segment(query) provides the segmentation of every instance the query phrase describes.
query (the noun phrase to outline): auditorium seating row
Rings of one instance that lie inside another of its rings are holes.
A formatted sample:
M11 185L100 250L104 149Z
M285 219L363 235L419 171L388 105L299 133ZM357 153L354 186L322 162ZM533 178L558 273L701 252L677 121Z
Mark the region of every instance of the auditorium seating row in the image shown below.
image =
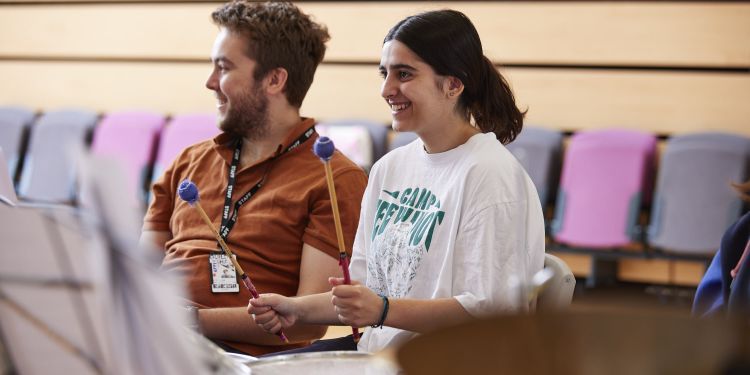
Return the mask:
M662 256L691 259L706 259L717 249L722 232L747 209L729 184L750 178L750 138L726 133L696 133L672 136L663 142L655 135L639 131L610 129L581 131L566 138L561 132L527 125L520 136L508 148L524 166L535 184L547 214L551 248L558 251L585 252L615 256ZM50 203L75 204L76 194L75 158L73 150L90 147L92 153L118 159L126 171L133 199L145 205L150 184L185 146L216 136L215 116L211 114L180 114L169 118L161 114L145 112L117 112L100 116L90 111L69 109L36 114L24 108L0 107L0 146L6 156L11 176L21 200ZM388 150L410 142L417 136L411 133L391 133L385 124L361 120L320 123L318 132L331 137L341 151L366 170Z
M215 115L206 113L182 114L169 117L157 113L138 111L109 113L102 116L90 111L71 109L51 111L38 115L28 109L15 107L0 107L0 146L7 160L9 173L20 198L27 201L60 204L76 204L76 181L75 154L77 150L90 148L92 154L117 159L126 171L133 197L145 203L150 183L155 180L184 148L199 141L211 138L218 134ZM369 170L373 163L386 152L389 132L385 124L366 121L343 121L319 124L317 128L319 132L336 140L336 146L365 170Z

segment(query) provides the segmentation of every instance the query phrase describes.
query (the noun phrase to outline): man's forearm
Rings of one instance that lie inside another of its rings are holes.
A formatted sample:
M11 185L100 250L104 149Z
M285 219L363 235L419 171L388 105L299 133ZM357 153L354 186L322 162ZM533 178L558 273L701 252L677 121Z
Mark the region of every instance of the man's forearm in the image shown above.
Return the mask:
M260 345L277 345L281 343L280 338L275 335L267 333L255 324L252 318L247 312L245 306L236 308L223 308L201 309L198 312L199 325L204 335L212 339L250 343ZM325 334L327 327L318 325L298 324L284 330L290 342L303 342L320 338Z

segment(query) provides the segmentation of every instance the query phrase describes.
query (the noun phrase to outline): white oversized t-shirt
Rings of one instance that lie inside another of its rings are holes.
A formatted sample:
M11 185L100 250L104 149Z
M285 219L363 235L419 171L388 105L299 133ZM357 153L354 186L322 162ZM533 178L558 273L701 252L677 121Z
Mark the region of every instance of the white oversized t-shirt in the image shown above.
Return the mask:
M443 153L427 154L419 139L386 155L373 166L365 193L350 267L352 278L364 284L377 293L393 298L431 299L453 297L473 316L524 310L517 288L517 282L525 283L544 266L544 226L542 210L535 187L519 163L492 133L474 135L465 144ZM366 330L358 346L359 351L374 352L409 339L415 333L389 327Z

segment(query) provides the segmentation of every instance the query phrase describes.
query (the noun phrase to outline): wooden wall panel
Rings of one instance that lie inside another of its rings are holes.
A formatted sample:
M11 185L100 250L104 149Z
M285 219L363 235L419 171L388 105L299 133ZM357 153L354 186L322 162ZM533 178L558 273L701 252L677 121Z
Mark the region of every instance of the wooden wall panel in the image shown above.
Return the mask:
M360 60L379 59L379 47L388 29L405 16L424 10L452 8L465 12L477 27L487 55L494 61L508 63L637 65L691 66L750 66L750 46L746 41L750 39L750 4L649 3L575 2L453 2L433 4L419 3L388 3L366 2L349 8L326 4L302 4L304 8L329 25L335 38L331 45L331 58Z
M747 104L750 99L750 74L644 71L537 69L507 69L508 76L520 103L529 107L528 122L566 130L618 127L648 130L665 134L695 131L722 130L750 135L750 108Z
M102 112L129 109L145 109L168 113L206 111L215 111L215 98L203 85L210 72L210 65L206 64L187 64L111 63L82 62L78 63L56 62L12 62L0 62L0 80L5 88L0 90L0 103L12 105L23 105L38 110L56 109L63 107L78 107Z
M515 89L522 107L529 107L528 123L564 130L609 127L617 126L666 133L676 133L697 130L724 130L750 135L750 76L736 77L730 74L708 73L656 73L624 71L582 72L574 70L547 70L540 72L527 69L508 69L506 73ZM211 69L208 63L179 64L66 62L7 62L0 62L0 80L13 89L0 90L0 103L17 104L37 103L39 109L67 106L80 106L103 111L140 107L169 113L200 110L214 111L214 104L211 93L202 86ZM380 95L380 79L375 66L323 65L319 69L303 108L304 113L323 119L357 117L389 122L390 114Z
M599 71L553 69L542 71L517 68L506 72L522 106L529 108L528 123L564 130L609 127L614 126L655 131L661 133L676 133L694 130L724 130L750 135L750 75L680 72ZM166 113L215 110L212 94L203 85L210 69L209 63L170 64L70 62L32 62L0 61L0 80L7 89L0 90L0 103L28 105L40 109L76 106L104 111L134 108L160 110ZM390 113L380 96L381 80L374 65L322 65L303 106L303 113L323 119L360 117L389 123Z
M384 32L399 19L420 10L451 7L465 11L479 27L488 54L496 61L530 65L505 70L522 106L529 108L528 122L559 129L572 130L618 126L667 133L721 129L750 135L750 22L750 3L607 2L335 2L303 2L299 5L329 26L333 37L326 62L321 68L302 111L323 118L362 117L389 123L390 117L379 96L380 80L375 69ZM140 107L171 113L189 110L213 110L213 103L201 83L208 71L207 59L216 30L208 15L219 3L176 2L153 4L149 3L0 5L0 76L5 84L0 89L0 104L19 104L42 110L62 106L79 106L105 110ZM607 65L624 66L648 64L637 69L590 69L586 66ZM717 68L713 70L661 70L656 66ZM570 64L579 68L553 68L557 64Z
M647 130L664 134L711 130L750 134L750 106L746 105L750 100L750 75L717 73L620 71L513 68L504 71L515 91L519 105L529 109L526 122L563 130L617 127ZM319 71L305 107L318 109L327 116L339 114L346 117L363 117L385 122L390 122L390 115L379 96L380 81L374 66L323 66Z
M625 65L728 67L750 67L750 4L732 3L564 2L408 2L303 2L298 5L329 27L332 36L327 59L333 61L378 61L382 39L389 28L404 16L428 9L453 8L464 11L473 20L482 37L487 55L497 62L520 64ZM219 3L176 3L171 4L68 4L0 6L0 56L59 56L163 58L206 58L216 30L209 20L210 13Z
M624 281L675 285L684 286L697 286L699 283L705 271L705 264L701 262L683 261L677 261L661 259L622 259L618 261L617 275L619 280Z
M176 58L209 59L211 47L217 30L210 20L210 12L219 4L122 4L68 5L62 4L38 6L0 6L0 56L112 58Z

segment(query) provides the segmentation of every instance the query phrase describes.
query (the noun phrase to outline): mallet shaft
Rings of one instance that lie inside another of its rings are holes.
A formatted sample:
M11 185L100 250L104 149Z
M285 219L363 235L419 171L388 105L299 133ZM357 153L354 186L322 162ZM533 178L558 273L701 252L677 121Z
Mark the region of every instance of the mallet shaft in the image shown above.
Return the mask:
M201 206L199 202L195 201L194 205L197 209L200 215L206 224L211 230L218 241L225 255L231 260L243 283L250 293L253 298L258 298L259 294L250 279L244 271L236 259L236 258L212 223L210 219ZM280 337L285 343L290 343L283 331L279 331L276 335Z
M351 280L348 267L349 265L346 252L340 216L332 171L329 161L323 161L328 188L333 212L335 228L337 237L340 255L340 263L344 277L345 284L351 284ZM356 343L359 339L359 332L356 327L352 326L353 338Z

